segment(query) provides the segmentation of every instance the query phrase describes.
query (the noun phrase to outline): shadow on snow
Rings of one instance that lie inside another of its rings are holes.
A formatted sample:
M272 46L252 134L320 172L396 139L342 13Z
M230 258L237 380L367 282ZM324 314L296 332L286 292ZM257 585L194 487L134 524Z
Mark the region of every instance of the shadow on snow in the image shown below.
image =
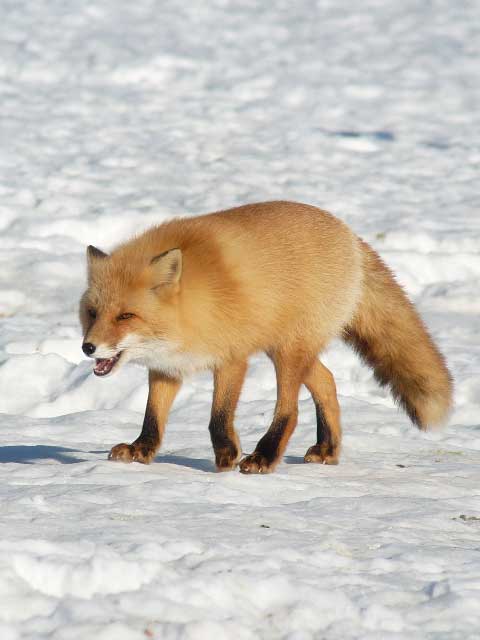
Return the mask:
M71 464L85 461L86 460L69 455L77 451L69 448L45 445L14 445L0 447L0 463L13 463L32 464L40 460L55 460L63 464Z
M213 461L206 459L200 459L190 458L183 456L168 454L155 456L154 463L167 463L186 467L205 472L215 472L216 469Z
M32 464L41 460L54 460L63 464L72 464L86 461L86 458L80 458L73 455L74 453L82 455L78 450L64 447L44 445L13 445L0 447L0 463L9 463ZM212 460L191 458L185 456L170 454L162 454L155 457L153 464L171 464L189 468L205 472L215 472L215 466ZM108 451L104 450L96 450L88 452L95 454L105 454L105 459L107 459Z

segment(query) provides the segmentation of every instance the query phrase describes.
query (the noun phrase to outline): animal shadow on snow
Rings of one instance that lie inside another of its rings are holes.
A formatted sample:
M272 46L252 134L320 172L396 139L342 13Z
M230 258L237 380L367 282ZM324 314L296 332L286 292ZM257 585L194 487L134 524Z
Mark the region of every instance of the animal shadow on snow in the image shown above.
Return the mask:
M149 466L156 465L157 463L162 464L171 464L186 467L205 472L215 472L216 469L213 461L206 459L189 458L185 456L170 454L161 454L156 456ZM108 450L94 450L89 452L93 454L104 454L106 459L108 456ZM115 464L123 464L125 463L115 461Z
M153 464L158 463L164 463L182 466L205 472L215 472L216 468L212 460L191 458L184 456L169 454L162 454L155 457Z
M69 455L75 453L76 449L45 445L14 445L0 447L0 463L10 463L33 464L37 461L42 460L55 460L63 464L69 464L82 462L85 460Z
M304 464L304 458L300 456L287 455L283 457L283 462L287 464L293 464L295 465L300 464Z

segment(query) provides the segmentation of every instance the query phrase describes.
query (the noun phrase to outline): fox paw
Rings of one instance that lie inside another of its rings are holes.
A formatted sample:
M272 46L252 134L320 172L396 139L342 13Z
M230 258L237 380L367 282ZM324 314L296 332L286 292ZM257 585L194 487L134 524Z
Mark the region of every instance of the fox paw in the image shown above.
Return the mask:
M238 456L232 457L231 453L226 452L222 453L216 453L215 460L217 472L222 472L229 471L235 469L238 463Z
M149 464L155 456L155 452L140 444L130 444L121 443L112 448L107 459L114 461L120 461L126 463L134 462L134 461L145 464Z
M239 469L241 473L248 474L264 474L272 472L274 468L274 464L268 461L266 457L259 453L254 452L254 453L247 456L240 462Z
M214 448L216 469L219 472L229 471L235 469L240 458L241 452L240 444L237 437L237 442L230 442L224 446Z
M304 457L304 461L307 463L315 463L331 465L338 465L338 450L327 444L317 444L310 447L307 451Z

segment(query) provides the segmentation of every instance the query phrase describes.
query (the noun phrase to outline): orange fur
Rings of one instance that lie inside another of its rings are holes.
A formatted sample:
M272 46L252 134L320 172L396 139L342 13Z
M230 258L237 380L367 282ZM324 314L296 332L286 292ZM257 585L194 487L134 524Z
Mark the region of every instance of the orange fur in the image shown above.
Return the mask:
M414 423L422 429L441 425L447 418L452 403L452 381L443 357L436 347L412 304L388 268L379 257L366 243L362 242L364 280L362 297L353 318L344 329L344 339L355 348L366 362L374 369L375 377L380 384L389 386L395 399L399 402Z
M318 417L335 442L334 461L340 446L341 433L334 381L316 358L333 337L340 336L353 346L374 369L378 381L388 385L414 422L424 428L445 418L451 403L451 381L444 362L410 302L376 253L337 218L312 206L286 202L271 202L244 206L227 211L167 222L117 247L109 256L91 247L89 254L88 288L81 300L80 313L86 343L93 345L99 358L108 359L122 352L117 367L131 358L178 381L194 370L206 367L217 372L217 402L222 402L229 384L218 372L236 371L235 391L228 406L228 416L214 427L234 442L233 414L243 378L242 363L254 352L265 351L275 363L279 388L277 408L268 447L269 462L255 466L247 461L243 470L272 470L279 459L296 424L296 410L299 386L303 383L310 389L319 412Z

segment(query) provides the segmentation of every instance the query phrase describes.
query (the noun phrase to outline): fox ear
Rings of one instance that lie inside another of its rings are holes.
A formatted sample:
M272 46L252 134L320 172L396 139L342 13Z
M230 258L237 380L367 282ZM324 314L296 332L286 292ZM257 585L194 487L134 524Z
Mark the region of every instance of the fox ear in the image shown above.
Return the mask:
M177 284L180 280L182 272L182 251L178 248L174 248L156 256L152 259L150 264L153 271L153 289L165 285Z
M103 259L109 256L105 253L92 245L87 246L87 259L89 263L90 264L99 259Z
M87 249L87 264L88 282L91 284L93 280L93 274L97 265L108 257L108 254L91 245L89 245Z

